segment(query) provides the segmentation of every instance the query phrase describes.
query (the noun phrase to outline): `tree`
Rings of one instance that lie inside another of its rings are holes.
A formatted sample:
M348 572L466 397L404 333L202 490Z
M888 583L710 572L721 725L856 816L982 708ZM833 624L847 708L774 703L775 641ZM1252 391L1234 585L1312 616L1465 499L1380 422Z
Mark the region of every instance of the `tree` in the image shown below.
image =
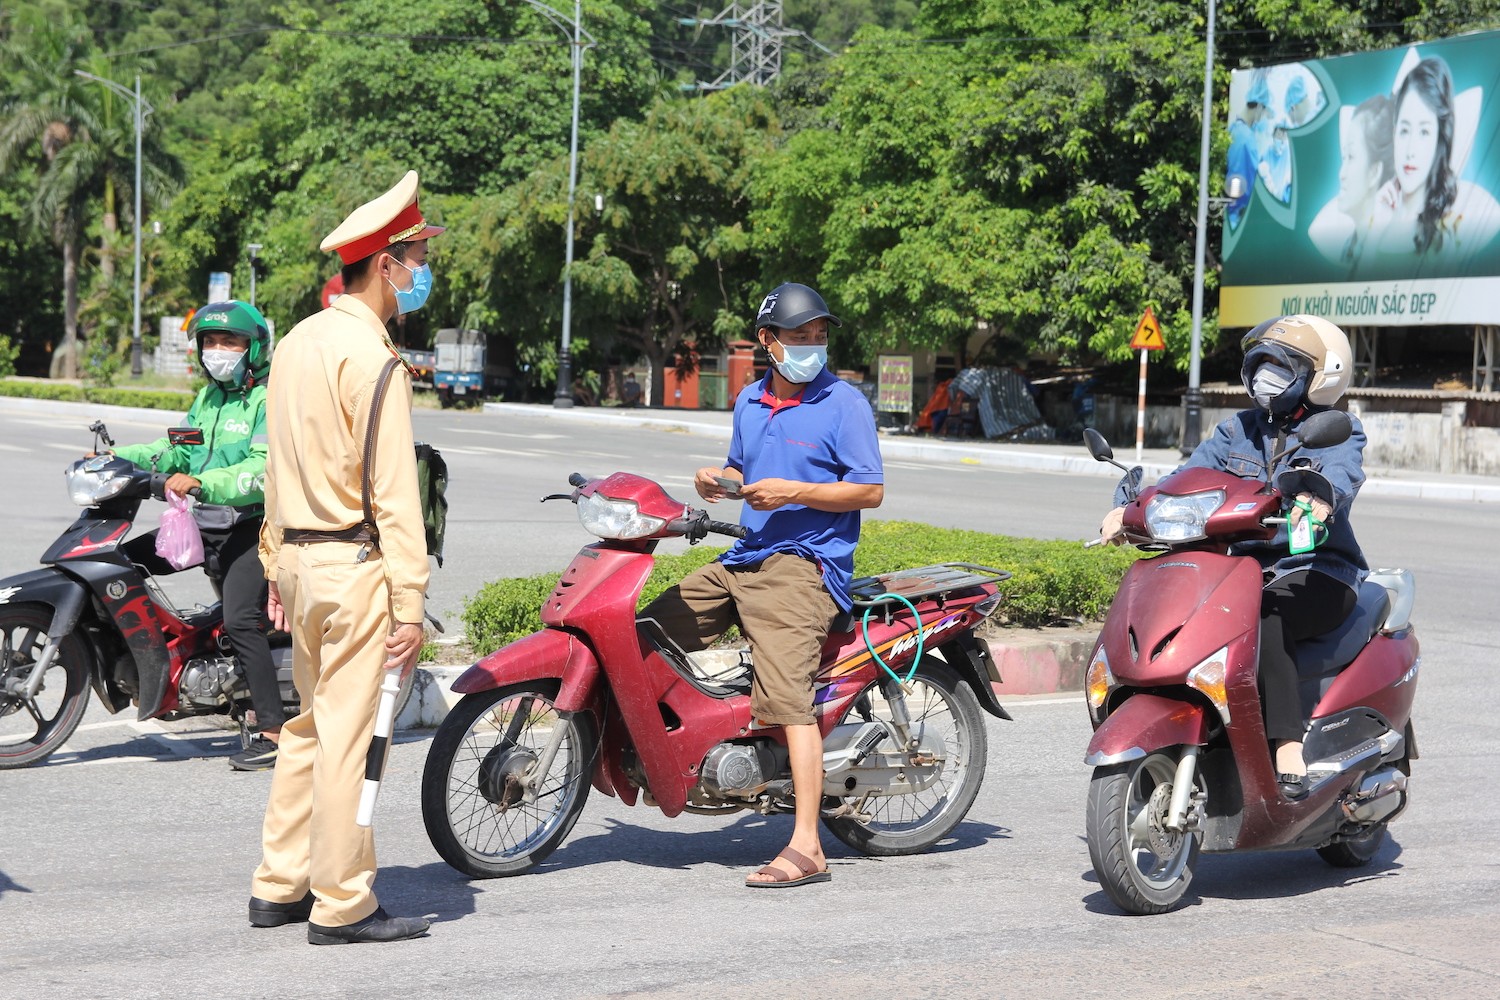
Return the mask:
M757 158L769 152L778 126L766 95L747 86L697 98L658 98L640 122L621 120L590 145L583 159L578 220L579 253L573 273L577 328L618 338L630 354L640 353L650 361L653 375L650 399L660 399L663 372L689 341L700 350L729 334L749 335L760 269L751 254L746 224L750 170ZM494 210L502 221L490 285L490 316L516 339L546 342L556 329L566 205L566 160L505 191ZM603 197L603 212L596 215L590 203L595 193Z
M78 374L80 246L96 200L102 198L104 211L101 256L109 262L116 223L116 194L134 196L134 121L122 127L116 94L74 72L85 67L107 78L108 64L91 55L91 38L86 28L69 18L56 24L35 13L20 37L11 37L6 47L6 61L17 69L5 107L0 113L0 172L6 172L36 151L43 162L29 206L28 221L33 230L45 233L63 252L64 335L53 354L51 376L71 378ZM176 162L161 149L153 134L143 135L142 195L145 200L160 201L176 184ZM112 266L105 266L106 278L112 277Z

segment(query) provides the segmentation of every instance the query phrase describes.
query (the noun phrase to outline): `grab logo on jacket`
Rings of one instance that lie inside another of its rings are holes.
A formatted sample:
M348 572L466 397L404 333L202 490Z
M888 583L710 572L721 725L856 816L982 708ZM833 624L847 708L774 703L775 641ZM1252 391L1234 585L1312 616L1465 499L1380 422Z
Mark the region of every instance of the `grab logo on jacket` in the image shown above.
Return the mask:
M249 434L251 429L248 421L244 421L229 419L223 424L224 430L235 433Z

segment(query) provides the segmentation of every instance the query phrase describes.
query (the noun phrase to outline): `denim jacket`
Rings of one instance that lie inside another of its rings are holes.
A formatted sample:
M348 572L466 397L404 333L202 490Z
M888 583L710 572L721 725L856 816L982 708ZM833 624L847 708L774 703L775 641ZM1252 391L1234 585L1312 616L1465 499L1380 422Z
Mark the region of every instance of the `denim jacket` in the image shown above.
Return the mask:
M1332 487L1334 511L1329 520L1327 538L1311 551L1295 555L1288 554L1288 526L1280 526L1272 540L1235 543L1230 553L1255 557L1273 579L1301 569L1315 569L1357 590L1369 571L1349 521L1351 506L1364 480L1361 455L1367 441L1359 420L1351 415L1352 433L1344 443L1324 449L1301 448L1289 458L1312 460ZM1292 467L1285 457L1268 473L1267 465L1276 452L1277 430L1261 409L1243 410L1220 423L1211 437L1202 442L1179 469L1197 467L1222 470L1244 478L1267 482ZM1287 432L1288 442L1295 438L1300 421L1293 421Z

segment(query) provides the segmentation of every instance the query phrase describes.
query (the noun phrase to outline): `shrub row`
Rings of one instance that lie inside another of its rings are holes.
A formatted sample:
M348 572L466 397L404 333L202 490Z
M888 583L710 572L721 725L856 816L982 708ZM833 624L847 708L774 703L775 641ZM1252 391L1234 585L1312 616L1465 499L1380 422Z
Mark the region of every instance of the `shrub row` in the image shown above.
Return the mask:
M91 403L139 408L186 411L192 402L192 394L178 391L94 387L55 382L0 379L0 396L4 396Z
M1092 622L1102 619L1127 567L1138 555L1129 548L1083 549L1080 541L1027 539L900 521L868 521L864 526L854 565L857 577L946 562L967 562L1004 569L1014 574L1001 588L1007 597L996 617L1003 624L1018 627L1039 627L1066 622ZM492 581L466 602L462 617L473 652L479 657L541 628L539 610L557 581L557 573ZM688 573L716 557L723 549L700 545L686 553L660 556L642 595L642 607Z

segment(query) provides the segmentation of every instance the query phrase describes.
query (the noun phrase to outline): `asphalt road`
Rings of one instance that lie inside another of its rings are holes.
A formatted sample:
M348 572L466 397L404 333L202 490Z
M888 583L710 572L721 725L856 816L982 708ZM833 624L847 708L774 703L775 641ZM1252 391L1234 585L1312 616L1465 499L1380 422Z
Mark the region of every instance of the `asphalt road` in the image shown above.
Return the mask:
M784 893L750 892L739 881L784 844L789 819L663 817L595 794L573 834L540 873L518 879L470 884L440 862L423 832L417 799L428 734L406 733L394 748L379 811L380 895L391 912L433 915L430 938L376 948L310 949L300 928L251 930L243 915L269 775L232 773L222 760L236 738L203 722L139 724L92 706L84 727L48 765L0 774L0 998L107 997L363 997L383 995L469 997L702 996L1119 997L1500 996L1500 814L1485 767L1499 756L1496 589L1500 551L1494 506L1367 497L1357 506L1358 532L1373 563L1410 567L1420 581L1416 617L1423 644L1412 804L1371 866L1353 871L1330 869L1313 852L1203 857L1187 907L1159 918L1124 918L1094 882L1083 837L1087 719L1076 695L1013 702L1014 723L991 722L987 783L955 837L924 857L865 859L830 841L833 883ZM567 506L537 504L572 472L631 468L684 493L693 468L723 454L717 439L628 428L579 428L547 420L418 411L418 433L446 452L453 470L449 565L434 577L433 606L450 615L484 580L558 569L587 538ZM1051 537L1088 537L1108 499L1107 479L893 460L882 515ZM88 443L88 411L60 415L0 408L0 462L4 462L0 572L25 570L72 516L59 473ZM143 440L162 424L111 422L118 440Z

